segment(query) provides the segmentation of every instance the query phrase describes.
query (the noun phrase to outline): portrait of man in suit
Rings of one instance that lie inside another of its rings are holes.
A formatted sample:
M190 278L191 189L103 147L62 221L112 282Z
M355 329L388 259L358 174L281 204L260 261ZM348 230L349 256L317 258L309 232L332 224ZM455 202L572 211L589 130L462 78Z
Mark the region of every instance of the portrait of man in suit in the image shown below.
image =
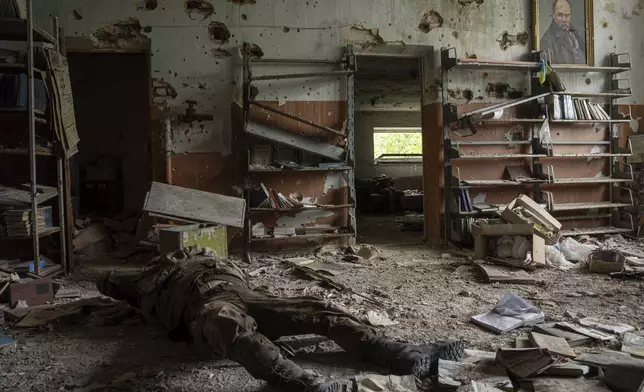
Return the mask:
M539 31L542 31L539 50L548 51L550 55L550 59L553 64L585 64L588 62L586 46L586 38L585 23L579 23L577 21L585 19L586 7L585 1L593 1L591 0L539 0L541 13ZM546 17L550 10L552 10L551 17ZM549 19L550 25L545 29L546 23ZM578 28L582 26L582 31Z

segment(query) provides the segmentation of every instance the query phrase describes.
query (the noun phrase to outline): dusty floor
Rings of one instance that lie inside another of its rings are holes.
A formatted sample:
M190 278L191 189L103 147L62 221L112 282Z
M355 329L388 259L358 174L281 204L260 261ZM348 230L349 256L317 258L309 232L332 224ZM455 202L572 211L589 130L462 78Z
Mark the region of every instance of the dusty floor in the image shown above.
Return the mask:
M457 338L466 340L470 348L490 350L510 345L521 330L500 337L477 327L468 321L470 316L490 309L505 292L513 291L532 301L545 311L548 320L565 320L572 316L597 316L631 324L641 332L644 328L644 287L642 283L631 281L613 281L601 275L593 275L585 271L565 271L545 270L532 273L542 284L529 286L483 283L477 274L454 274L455 269L471 262L468 258L444 255L445 251L414 245L379 245L378 256L369 261L347 267L346 272L334 278L360 293L367 293L384 303L380 309L356 295L338 292L296 275L277 257L253 257L253 265L244 265L244 270L257 274L252 280L254 285L277 295L312 295L340 303L363 317L370 310L388 310L397 325L382 328L385 334L396 339L413 342L426 342L438 339ZM240 367L230 361L198 358L190 346L170 341L160 327L133 321L116 327L76 326L58 326L38 331L24 331L2 327L1 331L17 339L16 348L0 355L0 390L5 391L218 391L243 392L268 391L262 382L255 381ZM323 343L319 347L296 356L295 360L311 371L326 375L340 376L361 371L361 366L353 363L330 343ZM79 287L86 298L97 294L91 281L68 281L67 287ZM418 232L400 234L396 232L387 236L401 242L421 237Z

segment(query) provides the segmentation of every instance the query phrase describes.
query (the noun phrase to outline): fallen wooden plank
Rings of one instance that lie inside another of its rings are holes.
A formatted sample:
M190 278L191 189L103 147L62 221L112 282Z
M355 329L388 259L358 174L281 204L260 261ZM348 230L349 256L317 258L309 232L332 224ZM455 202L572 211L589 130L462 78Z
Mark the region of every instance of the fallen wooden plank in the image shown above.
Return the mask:
M267 125L250 121L245 128L247 133L256 137L282 144L315 154L336 161L342 161L345 153L343 148L306 137L299 134Z
M544 334L559 337L565 339L570 347L576 347L584 345L589 343L593 341L591 337L555 327L555 323L548 323L546 324L540 324L534 326L533 331Z
M583 326L595 329L606 332L620 335L632 331L636 328L627 324L621 323L590 317L583 318L577 322Z
M627 353L616 351L605 350L599 353L584 353L575 358L575 361L589 365L605 368L614 363L621 363L644 364L644 360L634 358Z
M616 338L616 336L611 334L589 328L584 327L576 324L565 322L559 322L555 324L557 327L572 331L573 332L587 336L597 340L604 341L608 341L612 340Z
M570 347L565 339L553 336L532 332L530 335L530 339L535 346L543 349L547 349L550 353L564 357L568 358L572 358L576 357L576 353Z
M644 359L644 337L636 334L629 333L624 334L621 350L623 352L628 353L635 357Z
M181 218L242 228L244 224L245 209L246 203L245 199L232 197L186 188L155 182L153 182L144 207L145 211Z
M536 284L537 281L533 278L524 270L505 267L482 264L477 264L480 269L484 274L488 283L497 283L495 282L504 283L527 284Z

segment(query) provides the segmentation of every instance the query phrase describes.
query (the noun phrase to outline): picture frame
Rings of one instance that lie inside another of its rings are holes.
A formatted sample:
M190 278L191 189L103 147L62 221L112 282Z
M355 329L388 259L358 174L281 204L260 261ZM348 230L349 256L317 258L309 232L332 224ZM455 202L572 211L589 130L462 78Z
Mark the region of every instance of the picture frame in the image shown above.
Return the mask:
M533 48L538 51L543 50L548 51L550 60L553 65L564 66L594 66L594 23L593 19L594 7L594 0L532 0L532 16Z

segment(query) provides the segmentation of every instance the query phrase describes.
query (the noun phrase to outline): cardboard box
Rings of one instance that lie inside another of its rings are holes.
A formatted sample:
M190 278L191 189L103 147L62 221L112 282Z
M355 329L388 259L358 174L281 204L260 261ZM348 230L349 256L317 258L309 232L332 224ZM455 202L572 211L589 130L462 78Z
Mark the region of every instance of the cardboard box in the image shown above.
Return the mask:
M501 215L507 221L516 224L528 224L532 225L534 234L538 235L544 239L549 246L559 241L561 233L562 224L555 218L543 207L526 195L521 195L510 203L506 208ZM514 210L520 206L529 217L519 215Z
M226 226L220 225L208 226L197 224L192 225L179 226L161 229L159 232L160 252L161 255L166 255L175 251L183 249L189 246L197 246L212 249L218 257L224 258L228 258L228 249L227 230Z
M493 224L481 222L473 225L471 231L474 237L475 249L475 257L482 259L488 257L488 237L521 236L531 237L532 247L532 257L534 265L539 267L541 266L545 267L545 240L539 236L535 234L533 225L527 224L511 224L503 223Z
M52 283L50 279L41 279L22 283L11 284L9 288L10 302L12 305L23 299L29 306L40 305L54 302L54 295Z
M597 250L590 255L588 263L590 272L606 274L623 271L626 260L625 256L618 252L607 250Z

